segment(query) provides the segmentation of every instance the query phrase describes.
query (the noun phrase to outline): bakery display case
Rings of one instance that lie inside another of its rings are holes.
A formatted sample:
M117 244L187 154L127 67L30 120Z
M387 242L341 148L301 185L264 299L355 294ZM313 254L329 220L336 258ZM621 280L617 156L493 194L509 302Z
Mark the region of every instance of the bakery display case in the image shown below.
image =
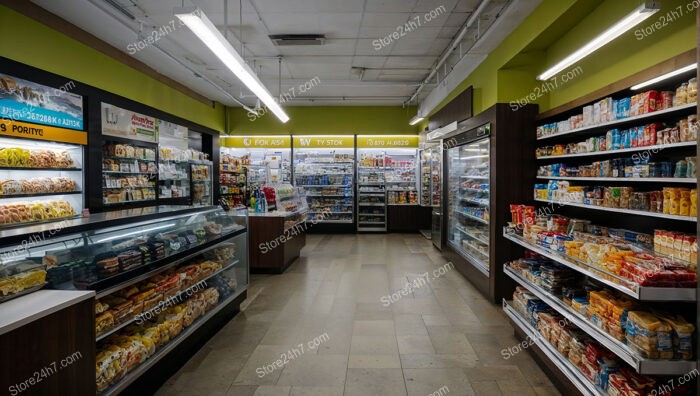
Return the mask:
M199 160L190 160L189 164L191 168L192 198L192 204L198 206L204 206L211 205L213 201L213 162L205 159Z
M446 155L446 160L448 164L447 185L448 189L447 244L488 277L489 271L490 182L490 142L488 138L481 138L447 150Z
M320 214L324 215L318 222L325 223L344 223L351 224L354 220L354 149L333 149L329 150L315 149L295 149L294 156L294 171L295 185L306 189L306 197L309 208L309 218Z
M103 205L107 207L139 202L155 202L157 197L156 192L159 171L157 166L156 157L157 145L141 142L128 144L105 137L105 141L102 147L102 191Z
M81 212L84 207L84 199L83 186L84 180L83 163L83 145L71 144L18 138L0 137L0 227L56 220L75 216Z

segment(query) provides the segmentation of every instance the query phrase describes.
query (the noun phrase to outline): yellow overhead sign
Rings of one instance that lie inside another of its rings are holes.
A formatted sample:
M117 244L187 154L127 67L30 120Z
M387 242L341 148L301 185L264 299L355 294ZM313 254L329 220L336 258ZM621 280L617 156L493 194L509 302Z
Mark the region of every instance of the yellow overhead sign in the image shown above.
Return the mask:
M225 137L221 137L221 146L231 148L291 148L291 136L227 136Z
M293 136L294 149L305 148L354 148L355 145L354 136Z
M50 126L33 124L17 121L2 119L0 122L0 135L6 136L27 138L66 143L85 145L87 144L87 132Z
M357 148L418 148L419 144L419 135L385 135L381 136L363 135L357 135Z

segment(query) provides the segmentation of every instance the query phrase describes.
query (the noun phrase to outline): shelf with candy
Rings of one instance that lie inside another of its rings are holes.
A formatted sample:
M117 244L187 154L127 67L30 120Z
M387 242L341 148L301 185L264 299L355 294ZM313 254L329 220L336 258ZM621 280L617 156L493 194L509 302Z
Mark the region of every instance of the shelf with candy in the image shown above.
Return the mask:
M586 283L582 276L565 267L543 258L534 257L526 259L520 259L503 265L505 274L514 280L563 316L627 363L639 374L681 374L693 370L697 364L693 360L693 335L696 328L682 317L662 312L656 314L649 312L625 296L592 283ZM636 322L641 321L654 327L639 329ZM647 342L654 338L657 342ZM648 337L644 343L639 341Z
M414 205L418 204L417 196L416 191L399 191L389 189L391 190L387 190L387 205Z
M572 116L565 120L542 125L537 127L537 139L540 140L587 131L608 126L617 125L664 115L670 115L697 108L697 78L692 78L686 83L681 84L675 91L661 91L651 90L617 100L608 97L582 108L582 113Z
M571 186L568 181L552 180L547 184L535 184L534 196L536 201L554 203L596 210L616 211L616 212L688 221L697 221L697 194L696 189L669 187L663 187L661 191L636 191L631 187L589 186Z
M103 158L112 159L138 160L143 161L156 161L156 153L155 149L127 144L107 143L102 148Z
M147 174L156 175L159 171L154 160L139 159L141 160L133 159L125 159L103 158L102 165L103 173L110 174Z
M489 224L489 213L488 209L468 207L464 207L460 210L456 210L456 214L457 213L469 219L485 224Z
M102 395L117 395L176 347L196 330L242 293L235 281L220 275L207 284L208 288L196 292L186 301L169 306L153 318L138 324L133 324L103 340L98 346L96 364L96 380L98 393Z
M307 187L305 186L349 186L352 182L352 174L345 174L342 176L312 175L313 176L301 176L295 173L296 185Z
M67 150L30 149L15 147L4 147L0 149L0 168L5 169L10 168L15 169L54 170L62 169L67 170L78 170L75 161Z
M589 165L569 166L565 164L553 164L538 167L537 178L555 178L561 180L571 179L576 180L599 180L641 181L650 180L677 182L688 182L688 180L696 181L696 157L687 157L674 163L670 161L654 162L643 161L638 158L620 158L603 161L596 161Z
M96 326L96 335L98 341L126 326L145 317L160 305L161 307L165 302L183 297L189 288L233 267L239 261L235 259L235 244L225 244L218 248L208 252L201 257L190 260L181 266L169 269L97 300L95 304Z
M160 162L185 162L196 163L206 165L212 165L212 163L209 159L209 154L192 149L181 149L173 147L165 147L161 146L158 150L158 158Z
M661 123L655 123L620 131L616 129L609 130L606 135L588 138L587 140L577 143L562 144L537 148L536 156L539 160L556 158L573 157L645 151L649 153L656 153L662 150L676 148L693 147L697 138L698 121L696 115L692 115L685 119L680 120L674 127L668 127Z
M697 285L695 262L697 255L697 240L694 236L657 229L654 236L621 229L614 229L593 225L588 221L555 216L549 220L533 219L534 208L521 205L512 205L514 219L504 230L504 237L530 250L595 279L604 284L639 300L676 301L695 301L695 289Z
M592 395L654 395L658 387L668 382L668 376L654 376L639 374L627 365L613 353L558 313L548 305L526 289L518 286L515 291L511 302L503 300L503 309L516 326L523 330L528 336L574 384L583 394ZM671 394L687 396L693 394L689 384L675 387ZM637 325L632 319L631 326Z

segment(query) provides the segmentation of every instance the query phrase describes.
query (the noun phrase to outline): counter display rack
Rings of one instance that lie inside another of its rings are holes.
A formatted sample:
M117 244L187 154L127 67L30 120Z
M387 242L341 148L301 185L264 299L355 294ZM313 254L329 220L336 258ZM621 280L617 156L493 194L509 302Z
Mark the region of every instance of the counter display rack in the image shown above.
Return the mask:
M0 137L0 220L0 227L23 225L63 219L73 217L80 213L84 207L84 197L83 146L79 145L20 138ZM34 197L41 197L35 201Z
M252 166L252 170L262 167L269 169L269 175L265 175L266 180L264 182L270 184L283 184L292 182L291 148L289 148L290 143L288 136L283 138L288 147L265 148L261 147L221 147L221 157L236 158L241 162ZM249 137L248 142L260 141L258 142L280 143L275 141L280 137ZM237 140L234 138L222 138L224 144L235 144L226 140ZM239 143L245 145L246 139L245 137Z
M157 196L156 191L158 183L158 173L156 154L157 146L153 144L138 142L128 144L119 139L115 139L105 136L102 148L102 197L104 206L114 206L137 202L150 202L155 203Z
M697 84L693 70L647 87L645 92L624 90L584 106L575 107L540 120L536 129L534 203L550 204L544 210L522 205L522 212L511 201L512 223L503 229L503 237L524 248L528 258L506 263L502 271L521 288L573 325L582 333L604 347L634 375L675 376L698 370L695 341L697 298L696 238L697 208L695 167L697 140ZM613 390L599 389L570 361L545 340L537 340L537 344L550 361L545 364L562 373L581 391L588 394L614 394ZM532 260L551 260L554 272L547 270L547 276L563 277L564 282L543 282L526 266L535 265ZM525 334L541 338L532 324L504 300L504 311ZM614 313L623 305L628 318L619 326L608 325L608 317L597 311L599 304L610 304ZM645 330L639 320L660 320L656 342L644 343ZM587 288L586 296L576 294L568 286L572 281ZM606 251L597 256L593 251L597 246ZM673 334L666 344L666 333L667 326ZM615 384L623 378L619 376L607 383ZM677 343L678 336L688 341Z
M314 151L295 152L294 176L295 186L304 188L306 192L306 198L309 208L309 219L322 213L322 218L316 221L323 223L354 223L354 156L351 149L346 154L342 150Z

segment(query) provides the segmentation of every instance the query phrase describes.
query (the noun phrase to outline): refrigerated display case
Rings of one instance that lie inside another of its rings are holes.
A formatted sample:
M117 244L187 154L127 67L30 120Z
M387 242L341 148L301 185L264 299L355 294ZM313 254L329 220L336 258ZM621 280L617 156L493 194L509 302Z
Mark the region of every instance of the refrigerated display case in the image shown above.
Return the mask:
M191 171L191 176L192 204L196 206L201 206L212 205L213 199L213 162L204 160L199 160L197 161L190 161Z
M83 145L71 144L20 138L1 137L0 142L0 228L20 224L43 222L72 217L80 213L84 207L83 182L84 184L83 159Z
M354 220L354 148L298 148L294 147L294 173L295 185L306 189L306 197L310 211L308 215L310 219L318 214L324 214L319 223L341 223L352 224Z
M385 186L385 149L358 148L358 154L359 160L357 166L357 194L358 198L357 215L357 231L370 232L374 231L383 232L387 231L386 193Z
M419 150L420 164L420 205L426 207L431 206L431 163L432 147L426 147Z
M442 248L442 223L443 219L442 212L442 181L443 165L442 161L443 151L443 144L439 144L431 147L430 162L430 195L431 217L431 239L434 246L441 250Z
M417 154L417 149L405 149L395 148L386 150L385 159L385 179L387 195L387 205L418 205L419 201L418 182L418 165L416 160Z
M447 244L486 276L489 276L490 177L490 141L488 136L477 138L455 147L446 150L448 199L447 206ZM490 126L480 126L482 137Z

